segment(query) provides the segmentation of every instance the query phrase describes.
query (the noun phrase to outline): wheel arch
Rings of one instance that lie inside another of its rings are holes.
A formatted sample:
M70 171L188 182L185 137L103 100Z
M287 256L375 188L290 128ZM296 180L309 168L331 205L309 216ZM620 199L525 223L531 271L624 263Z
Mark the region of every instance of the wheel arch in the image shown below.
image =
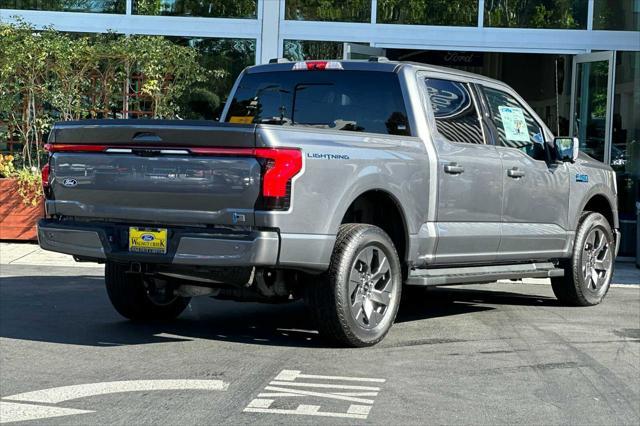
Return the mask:
M384 230L388 234L395 246L401 261L405 265L408 261L409 246L410 240L408 226L406 215L399 200L391 193L383 189L373 188L361 192L348 203L340 216L340 222L338 225L346 223L364 223L377 226Z
M616 229L619 228L619 221L616 207L615 206L615 199L611 195L604 191L594 188L594 190L589 192L584 198L580 209L578 209L578 216L575 223L577 229L579 219L585 211L590 211L600 213L607 219L612 229Z

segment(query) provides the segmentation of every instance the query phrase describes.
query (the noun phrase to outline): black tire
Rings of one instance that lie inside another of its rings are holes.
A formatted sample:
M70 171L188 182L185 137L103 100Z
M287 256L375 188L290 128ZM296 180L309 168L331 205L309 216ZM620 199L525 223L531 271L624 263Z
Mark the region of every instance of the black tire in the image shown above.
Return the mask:
M592 306L600 303L608 292L613 274L615 250L615 243L610 224L603 215L593 212L587 212L582 217L576 233L572 257L561 264L565 271L564 277L555 277L551 279L552 288L557 298L561 303L573 306ZM595 244L589 241L593 235ZM597 250L602 242L604 248ZM595 269L590 269L593 264Z
M113 262L107 262L105 266L105 282L108 296L113 306L119 314L128 319L137 321L154 320L170 320L175 318L181 314L190 302L190 298L177 297L173 297L161 303L155 302L149 295L140 274L131 274L127 273L127 266Z
M402 284L401 266L398 255L393 243L387 234L378 227L362 224L343 224L339 229L328 271L312 280L307 289L306 300L318 328L322 336L343 345L354 347L361 347L374 345L383 339L393 324L397 313L401 296ZM350 287L349 280L356 277L356 273L359 280L354 280ZM383 273L384 265L388 265L388 269ZM368 258L372 260L366 262L362 259Z

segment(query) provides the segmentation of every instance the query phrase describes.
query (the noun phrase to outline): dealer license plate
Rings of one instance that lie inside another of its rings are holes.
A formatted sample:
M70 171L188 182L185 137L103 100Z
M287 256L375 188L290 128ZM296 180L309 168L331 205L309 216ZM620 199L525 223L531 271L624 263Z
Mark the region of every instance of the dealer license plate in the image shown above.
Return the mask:
M129 227L129 251L134 252L139 252L157 254L166 254L167 250L167 229L161 228Z

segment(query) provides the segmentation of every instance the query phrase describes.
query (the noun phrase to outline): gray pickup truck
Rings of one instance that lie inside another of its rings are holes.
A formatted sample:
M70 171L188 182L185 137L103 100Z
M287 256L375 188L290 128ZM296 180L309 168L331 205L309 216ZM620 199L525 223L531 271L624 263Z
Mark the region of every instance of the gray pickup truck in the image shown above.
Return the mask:
M56 123L48 140L49 162L44 172L47 217L39 222L38 240L43 249L74 255L77 261L104 262L107 293L117 312L133 320L172 319L181 313L194 295L228 299L273 302L305 299L322 335L348 346L369 346L381 341L395 320L403 288L490 282L500 279L550 277L554 293L562 303L585 306L599 303L608 291L619 241L615 176L611 168L580 152L577 138L556 138L528 104L506 84L485 77L444 68L372 58L368 61L283 61L247 68L237 80L219 122L111 120Z

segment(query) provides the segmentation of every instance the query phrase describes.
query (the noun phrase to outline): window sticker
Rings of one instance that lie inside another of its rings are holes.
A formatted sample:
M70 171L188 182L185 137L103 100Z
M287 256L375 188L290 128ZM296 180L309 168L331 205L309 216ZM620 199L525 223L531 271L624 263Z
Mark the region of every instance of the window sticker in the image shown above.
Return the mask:
M229 120L230 123L243 124L251 124L253 121L254 116L231 116Z
M521 108L503 106L499 106L499 110L503 127L505 132L506 139L512 141L529 142L530 139L526 122L523 112Z

